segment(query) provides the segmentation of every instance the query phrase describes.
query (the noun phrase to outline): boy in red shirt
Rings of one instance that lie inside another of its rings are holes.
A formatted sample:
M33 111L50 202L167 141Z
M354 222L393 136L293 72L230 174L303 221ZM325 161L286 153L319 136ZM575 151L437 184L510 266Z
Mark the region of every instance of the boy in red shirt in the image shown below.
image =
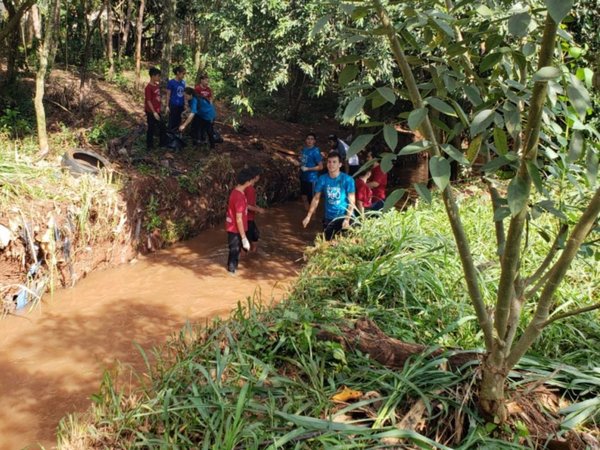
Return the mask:
M248 230L246 234L250 244L250 251L256 252L257 248L257 243L261 234L255 222L255 217L256 213L265 213L264 209L256 205L256 191L254 187L259 180L260 179L261 169L257 167L251 167L250 169L254 175L252 182L244 191L248 205Z
M212 103L212 91L208 84L209 80L208 75L204 74L200 76L199 84L195 86L195 90L197 94Z
M372 204L372 192L371 188L367 185L367 181L371 175L371 169L368 169L363 172L355 179L356 199L356 206L359 214L364 214L365 210L371 209Z
M153 147L153 138L157 131L159 135L159 145L164 146L166 139L164 127L160 121L161 101L160 85L159 87L161 73L159 69L153 67L149 69L150 80L144 91L144 104L147 120L147 131L146 142L147 150L151 151Z
M248 203L244 192L246 188L252 184L255 174L251 169L246 168L241 170L236 179L237 185L232 191L229 197L225 226L228 236L228 244L229 252L227 264L227 269L231 274L235 274L238 266L240 253L242 248L247 251L250 250L250 244L247 237L248 225Z
M380 166L379 162L375 162L372 168L370 177L367 184L372 190L373 198L373 203L370 209L376 211L378 211L382 209L384 205L384 201L386 197L387 173L383 172ZM369 151L367 154L367 161L373 160L377 156L374 151Z

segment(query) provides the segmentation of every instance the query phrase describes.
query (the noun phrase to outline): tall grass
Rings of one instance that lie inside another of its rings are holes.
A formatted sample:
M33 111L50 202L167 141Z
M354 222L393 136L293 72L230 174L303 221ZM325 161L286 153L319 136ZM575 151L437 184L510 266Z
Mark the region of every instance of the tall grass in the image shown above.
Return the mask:
M149 384L127 396L120 394L111 377L105 378L90 421L63 420L59 434L61 444L68 449L84 423L89 431L85 438L87 446L101 445L111 448L213 448L226 449L331 448L348 449L401 447L406 448L519 448L535 444L535 439L523 424L513 430L498 430L478 415L474 387L479 372L471 370L453 372L442 369L446 356L415 355L401 370L388 370L359 351L345 350L339 343L319 341L316 337L318 330L338 332L359 317L369 316L391 337L436 347L481 348L481 338L465 293L459 265L440 203L427 207L419 207L403 212L389 212L377 220L365 220L359 229L332 245L318 241L288 300L267 310L254 299L240 305L229 321L213 323L208 329L185 330L164 348L155 352L156 364L148 368ZM600 374L589 366L600 365L600 336L597 329L598 313L594 311L577 325L563 323L552 326L511 377L512 388L551 379L573 406L564 410L568 429L598 419L594 398L600 394ZM492 301L496 286L493 237L478 221L489 213L477 197L463 199L468 209L466 224L476 238L474 245L488 302ZM599 267L578 262L559 294L559 304L580 303L596 281ZM420 401L424 410L414 430L400 429L399 424L411 408ZM358 401L338 404L331 397L345 386L363 393ZM496 439L499 431L501 436L515 435L512 443ZM579 344L583 335L588 342Z

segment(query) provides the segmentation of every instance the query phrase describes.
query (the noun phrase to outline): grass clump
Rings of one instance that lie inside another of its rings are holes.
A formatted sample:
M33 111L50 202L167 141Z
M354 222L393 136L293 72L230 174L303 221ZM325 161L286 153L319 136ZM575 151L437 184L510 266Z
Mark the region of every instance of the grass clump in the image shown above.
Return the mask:
M287 301L268 309L261 306L256 298L238 307L229 321L213 323L207 330L185 329L163 349L157 350L140 389L126 396L111 377L106 377L94 405L92 422L67 419L61 423L60 443L68 448L77 437L90 446L100 445L111 448L209 448L230 449L325 448L364 449L393 447L454 448L518 448L541 445L548 435L541 435L531 424L519 421L503 430L487 423L478 413L475 388L478 370L447 371L443 367L448 355L433 353L438 347L481 348L481 338L465 293L459 265L440 203L419 207L402 212L389 212L377 220L367 220L354 232L334 245L318 242ZM599 363L600 336L594 323L599 314L595 312L577 327L561 323L561 339L554 341L557 331L550 329L511 377L511 390L521 386L533 391L546 381L573 405L563 410L565 430L555 430L558 436L599 418L593 402L600 393L600 374L590 366ZM427 345L432 350L411 358L402 369L389 370L358 350L348 350L338 343L316 338L322 329L336 334L362 316L373 319L388 336ZM496 290L493 239L482 227L476 235L481 278L489 302ZM593 285L599 267L582 275L580 265L573 268L578 285L569 280L561 287L559 304L583 301L583 295L574 295ZM466 226L473 231L481 217L489 215L477 197L468 198ZM341 403L332 398L347 387L362 395ZM412 427L403 419L421 409ZM551 359L558 351L571 365ZM574 344L585 335L588 347Z

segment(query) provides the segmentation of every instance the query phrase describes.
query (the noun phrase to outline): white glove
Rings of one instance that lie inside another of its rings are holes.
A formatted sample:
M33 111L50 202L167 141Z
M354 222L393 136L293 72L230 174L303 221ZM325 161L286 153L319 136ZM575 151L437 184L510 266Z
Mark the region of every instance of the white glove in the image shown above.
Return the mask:
M301 169L303 172L307 171L308 169L306 166L302 166Z
M244 250L249 251L250 249L250 243L246 237L245 236L242 240L242 246Z

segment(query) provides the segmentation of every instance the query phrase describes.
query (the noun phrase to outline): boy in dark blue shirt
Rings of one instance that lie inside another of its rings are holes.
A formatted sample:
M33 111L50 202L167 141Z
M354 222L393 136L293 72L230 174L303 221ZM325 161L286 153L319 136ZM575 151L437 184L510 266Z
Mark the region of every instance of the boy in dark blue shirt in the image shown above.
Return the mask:
M315 134L309 132L305 139L305 145L301 151L300 160L301 167L300 180L301 194L304 204L306 210L308 210L314 194L314 184L317 180L320 172L323 168L322 158L321 153L319 148L315 146L316 138Z
M170 80L167 84L167 108L166 110L169 115L169 130L176 130L179 126L181 122L181 116L184 109L184 91L186 87L185 79L183 79L186 73L185 69L181 66L174 67L175 78Z
M342 162L339 153L332 151L327 158L327 167L328 173L319 177L315 185L314 194L309 210L302 223L305 228L306 228L318 206L321 194L325 195L325 213L323 223L325 238L329 242L335 235L350 226L350 219L353 213L355 201L355 184L353 178L346 174L341 172Z

